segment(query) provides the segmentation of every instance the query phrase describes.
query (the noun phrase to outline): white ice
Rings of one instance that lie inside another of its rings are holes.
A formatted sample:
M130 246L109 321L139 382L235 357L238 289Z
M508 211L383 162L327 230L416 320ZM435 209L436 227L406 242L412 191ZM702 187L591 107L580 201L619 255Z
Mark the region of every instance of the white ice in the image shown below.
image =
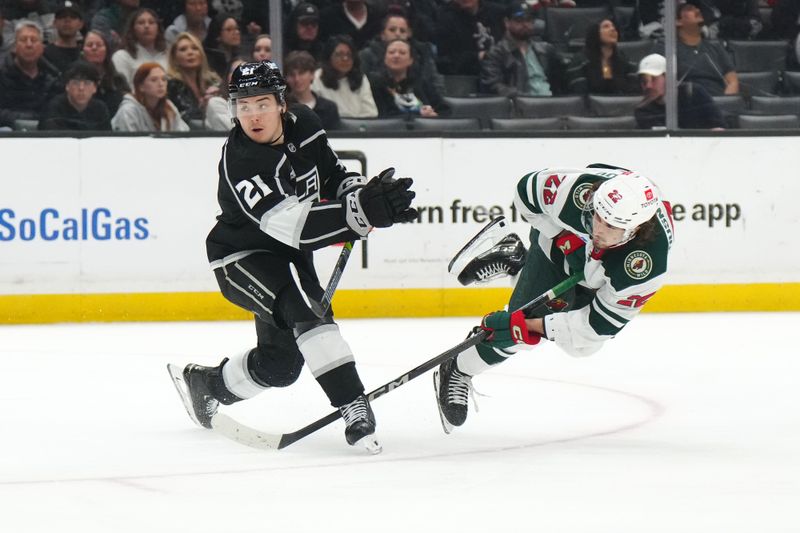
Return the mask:
M345 444L341 420L281 451L257 451L193 426L164 370L167 363L213 363L255 343L252 323L179 323L0 327L0 369L3 424L0 433L0 531L7 533L50 532L458 532L771 533L800 531L800 365L796 343L800 314L748 314L644 315L634 321L596 356L572 359L548 342L475 379L480 411L471 410L467 424L449 436L442 432L435 406L430 372L374 402L384 453L375 457ZM342 331L354 350L365 385L372 390L462 340L474 319L391 320L342 320ZM293 388L272 390L228 410L250 424L271 431L295 431L332 410L307 370Z

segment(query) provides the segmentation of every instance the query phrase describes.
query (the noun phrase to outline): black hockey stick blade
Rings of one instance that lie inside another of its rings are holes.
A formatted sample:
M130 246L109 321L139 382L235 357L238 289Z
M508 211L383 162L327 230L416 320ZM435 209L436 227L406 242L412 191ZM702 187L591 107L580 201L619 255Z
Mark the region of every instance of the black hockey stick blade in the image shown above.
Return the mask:
M318 318L323 318L330 307L333 295L334 294L350 256L354 245L354 241L348 241L343 244L343 248L338 258L325 291L322 298L319 302L312 300L309 301L312 310Z
M222 413L217 413L212 420L214 430L231 439L248 446L264 449L283 449L339 419L342 414L337 410L296 431L282 434L269 434L241 424L232 418ZM398 388L484 340L487 335L487 331L477 331L467 339L407 372L375 389L367 395L370 401L374 400ZM532 300L520 308L520 310L534 309L569 290L583 279L583 273L578 273L561 282L545 293Z

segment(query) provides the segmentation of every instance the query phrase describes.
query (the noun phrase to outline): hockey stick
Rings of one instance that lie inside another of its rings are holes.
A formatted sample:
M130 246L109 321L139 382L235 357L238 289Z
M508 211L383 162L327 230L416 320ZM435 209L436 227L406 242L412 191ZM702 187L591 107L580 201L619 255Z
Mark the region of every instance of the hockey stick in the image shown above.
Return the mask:
M241 424L232 418L219 412L213 416L211 423L215 431L230 439L251 447L263 449L282 449L328 425L341 417L341 413L337 410L296 431L282 434L268 434L256 429ZM396 389L486 339L488 334L484 329L476 332L464 341L370 392L367 396L370 402ZM561 282L548 291L525 304L519 310L535 309L562 294L584 279L583 273L578 273Z
M336 289L352 251L354 245L354 241L348 241L343 244L343 248L339 256L335 265L323 296L320 302L315 301L310 299L311 309L318 318L323 318L330 306L333 295Z

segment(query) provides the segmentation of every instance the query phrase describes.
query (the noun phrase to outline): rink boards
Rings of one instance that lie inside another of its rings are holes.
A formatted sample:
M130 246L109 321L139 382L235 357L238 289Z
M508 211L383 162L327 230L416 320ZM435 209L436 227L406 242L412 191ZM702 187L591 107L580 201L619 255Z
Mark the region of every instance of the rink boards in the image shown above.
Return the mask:
M511 207L515 182L525 173L547 166L580 167L593 162L614 163L652 176L675 208L676 241L670 260L670 283L645 308L651 311L800 310L800 256L797 233L800 184L787 169L795 169L797 140L793 137L685 137L617 138L496 139L456 138L332 139L335 150L363 153L369 176L388 166L415 179L420 221L371 233L367 247L357 244L334 301L338 317L477 315L504 304L510 289L502 280L482 289L463 289L445 270L451 257L491 216L504 214L524 238L528 229ZM219 296L205 257L204 239L216 216L217 165L223 138L143 138L3 139L0 152L4 165L0 209L0 323L125 320L209 320L247 317ZM319 275L325 282L340 249L334 247L318 252ZM358 161L348 160L347 165L358 170Z

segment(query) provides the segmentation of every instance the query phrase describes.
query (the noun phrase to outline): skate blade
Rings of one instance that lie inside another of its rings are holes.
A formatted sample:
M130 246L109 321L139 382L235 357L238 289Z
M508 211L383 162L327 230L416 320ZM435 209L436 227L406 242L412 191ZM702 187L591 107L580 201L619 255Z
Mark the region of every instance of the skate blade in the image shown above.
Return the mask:
M435 393L437 409L444 432L449 435L453 431L454 426L447 421L440 407L439 402L439 397L438 393L439 389L439 372L437 369L433 374L434 389Z
M470 255L472 251L482 246L487 240L490 244L489 249L501 240L505 235L501 233L502 229L507 228L508 223L504 217L500 216L489 223L463 247L456 254L450 262L448 266L448 273L458 275L474 257Z
M354 446L363 446L370 454L375 455L382 453L382 447L380 443L379 443L375 434L371 434L364 437L354 443Z
M191 401L189 392L183 377L183 370L177 366L172 364L168 364L167 369L184 406L186 411L193 422L200 427L205 429L196 416Z

